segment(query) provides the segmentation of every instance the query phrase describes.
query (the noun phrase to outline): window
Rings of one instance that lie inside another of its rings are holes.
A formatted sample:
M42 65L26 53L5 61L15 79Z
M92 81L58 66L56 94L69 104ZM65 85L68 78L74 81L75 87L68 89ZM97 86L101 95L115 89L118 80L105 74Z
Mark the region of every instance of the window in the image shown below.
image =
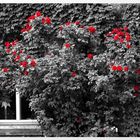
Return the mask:
M30 110L32 109L29 108L29 102L26 97L20 97L20 93L19 95L17 88L16 90L16 94L15 92L11 98L10 96L9 103L5 102L3 102L1 103L0 112L1 112L0 115L0 120L18 120L16 121L23 120L32 120L30 119L34 120L35 118L34 112Z

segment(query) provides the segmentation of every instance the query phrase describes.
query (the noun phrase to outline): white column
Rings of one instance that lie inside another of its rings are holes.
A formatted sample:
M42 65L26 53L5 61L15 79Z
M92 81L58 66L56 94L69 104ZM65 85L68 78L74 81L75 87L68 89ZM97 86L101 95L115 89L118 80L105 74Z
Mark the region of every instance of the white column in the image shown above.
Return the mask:
M16 88L16 120L18 120L18 122L21 118L21 109L20 98L20 94L18 90L18 88Z

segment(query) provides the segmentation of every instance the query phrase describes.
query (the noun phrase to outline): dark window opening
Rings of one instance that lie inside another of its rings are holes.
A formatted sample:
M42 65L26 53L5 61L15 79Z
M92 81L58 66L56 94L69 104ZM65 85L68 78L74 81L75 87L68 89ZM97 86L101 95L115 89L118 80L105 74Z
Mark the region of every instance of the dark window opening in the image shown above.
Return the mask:
M29 106L29 102L26 97L21 97L21 119L35 119L35 116L33 110L32 112Z

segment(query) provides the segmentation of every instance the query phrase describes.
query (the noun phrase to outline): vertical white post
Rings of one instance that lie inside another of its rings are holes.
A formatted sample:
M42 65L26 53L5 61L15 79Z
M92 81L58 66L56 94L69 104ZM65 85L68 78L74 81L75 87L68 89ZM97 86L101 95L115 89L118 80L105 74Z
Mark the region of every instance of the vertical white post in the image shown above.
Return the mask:
M18 90L18 88L16 88L16 120L18 120L18 122L21 118L21 110L20 105L21 107L20 102L20 94Z

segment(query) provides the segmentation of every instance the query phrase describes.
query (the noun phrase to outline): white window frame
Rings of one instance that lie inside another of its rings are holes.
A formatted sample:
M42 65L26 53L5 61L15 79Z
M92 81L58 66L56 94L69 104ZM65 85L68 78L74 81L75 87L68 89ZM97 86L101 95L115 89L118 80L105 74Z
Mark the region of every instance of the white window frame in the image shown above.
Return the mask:
M21 102L20 93L18 92L18 88L16 88L16 119L6 119L8 120L4 119L2 119L1 118L0 123L6 122L7 123L30 123L37 124L38 123L36 119L26 119L28 120L24 119L21 119Z

